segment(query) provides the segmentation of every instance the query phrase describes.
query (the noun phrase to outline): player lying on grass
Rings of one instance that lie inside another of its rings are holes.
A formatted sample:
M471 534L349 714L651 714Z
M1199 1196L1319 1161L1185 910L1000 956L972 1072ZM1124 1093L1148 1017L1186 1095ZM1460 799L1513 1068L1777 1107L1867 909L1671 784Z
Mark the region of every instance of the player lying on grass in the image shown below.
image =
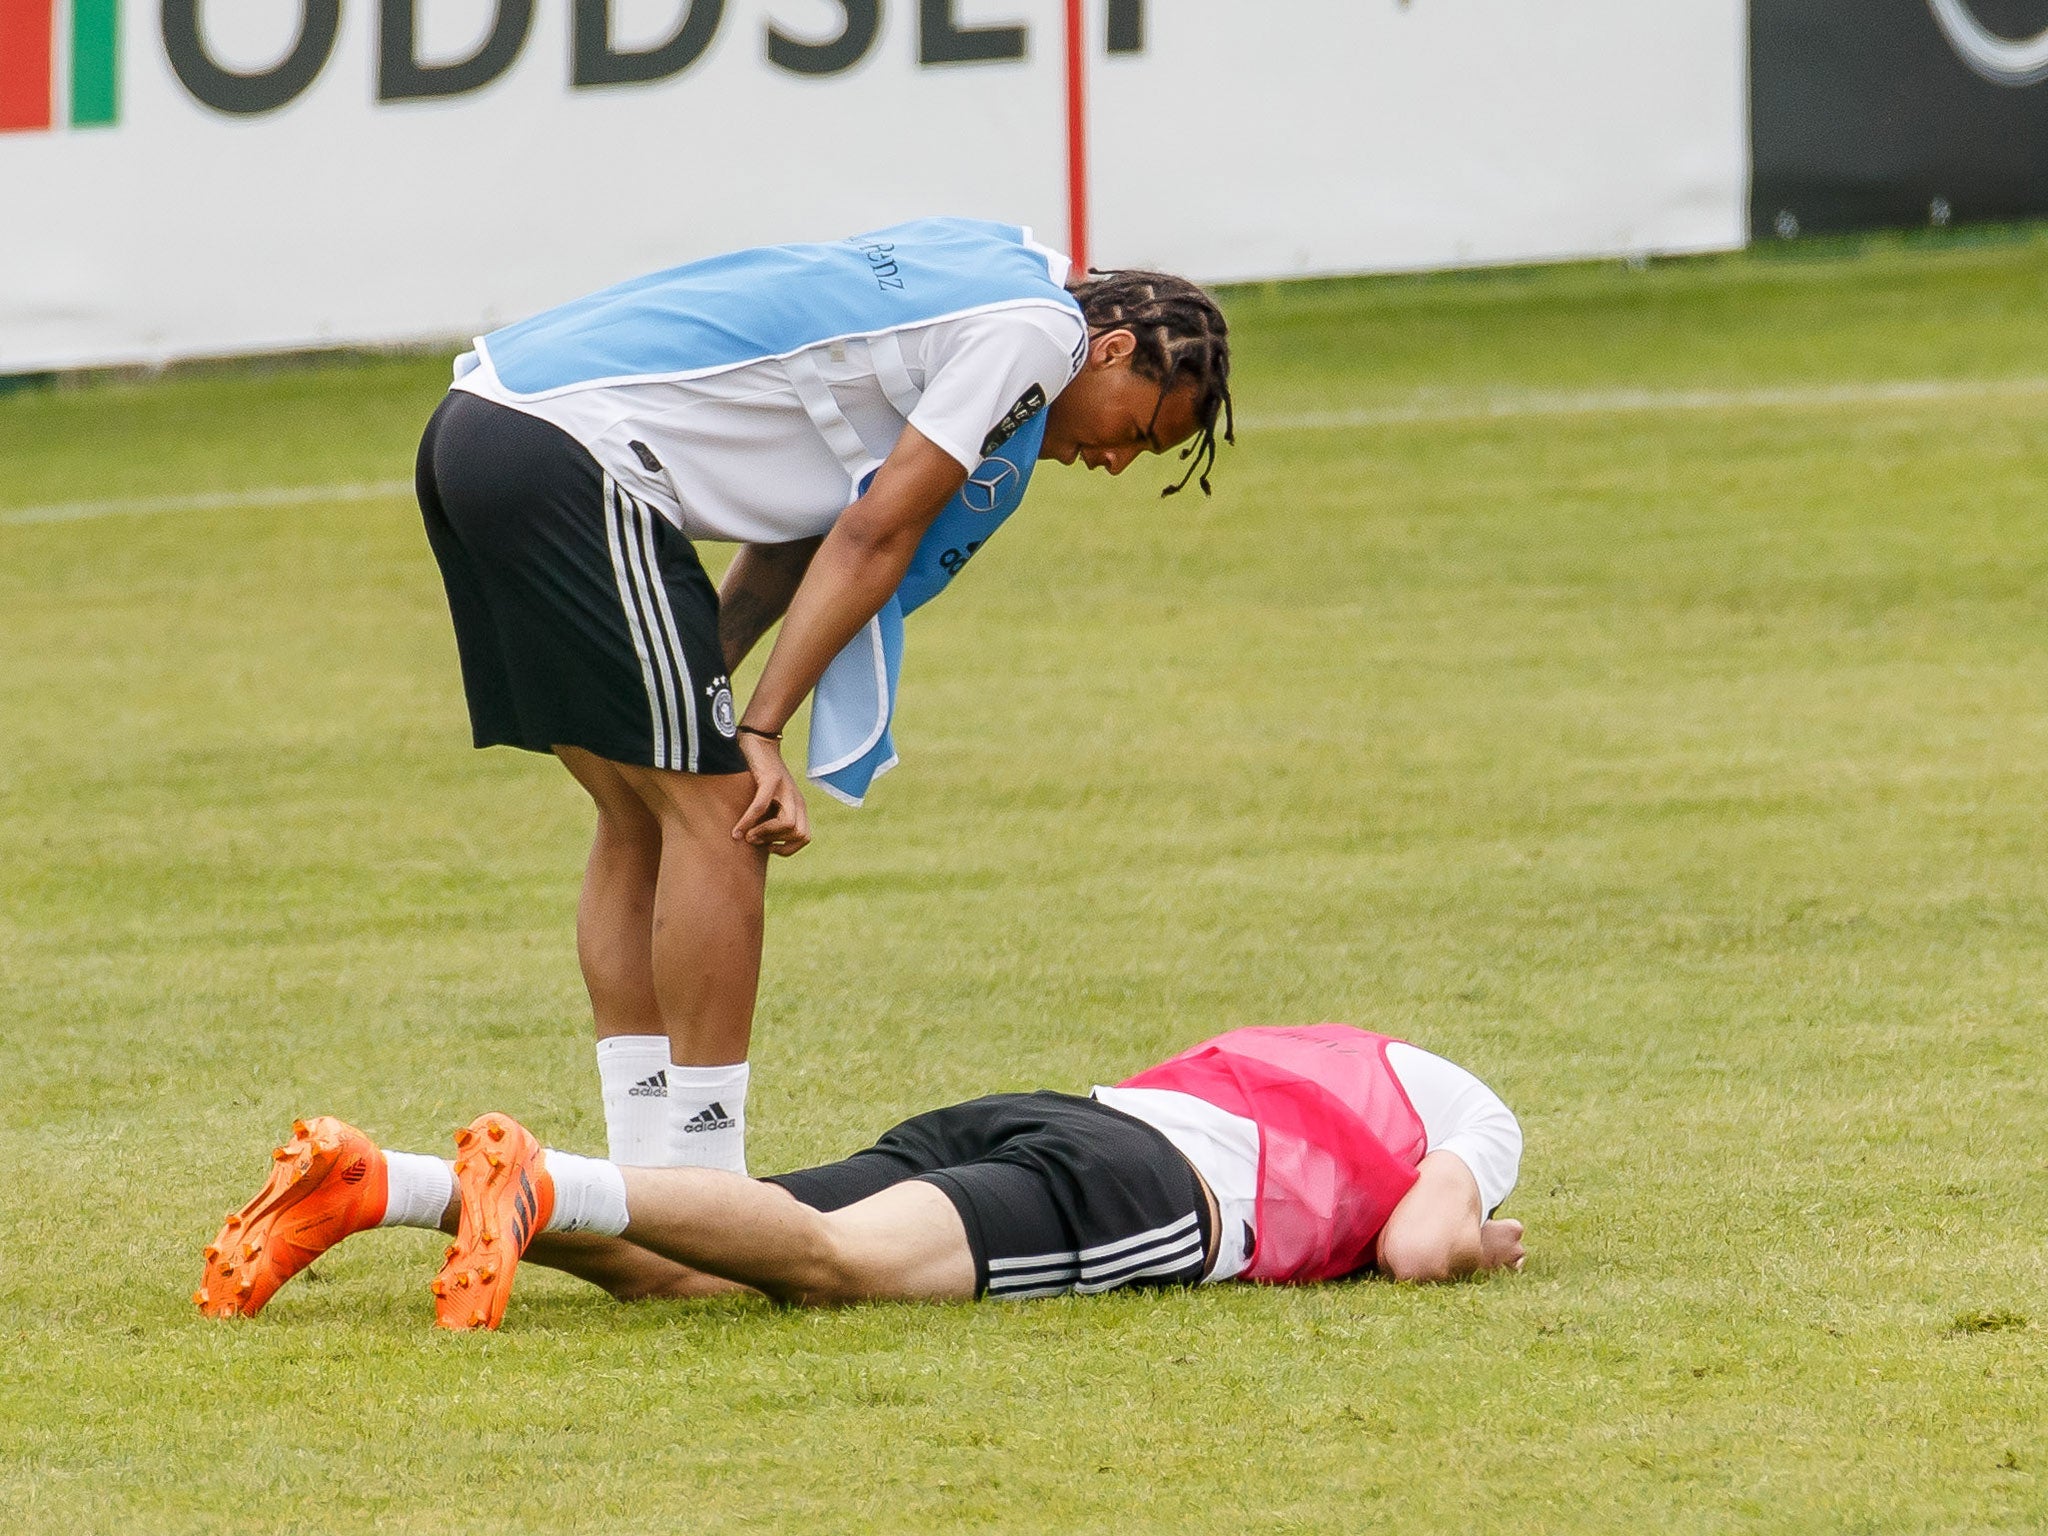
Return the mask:
M812 693L812 776L852 799L893 759L883 695L895 688L885 621L944 587L1014 505L1041 459L1120 473L1143 455L1178 449L1200 487L1231 426L1226 321L1212 298L1187 279L1144 271L1080 274L1017 226L928 218L846 241L743 251L632 280L480 337L424 433L417 464L418 501L448 595L474 742L555 754L594 801L598 818L577 916L578 954L594 1014L610 1156L635 1163L744 1169L745 1104L768 854L795 854L810 838L803 795L781 754L783 728ZM744 709L736 712L730 676L778 619L782 627ZM740 546L716 592L692 544L705 540Z
M380 1224L437 1227L455 1232L432 1288L439 1324L452 1328L497 1327L522 1258L568 1271L625 1300L755 1290L790 1304L1032 1297L1233 1279L1313 1283L1373 1269L1398 1280L1442 1281L1522 1263L1521 1223L1490 1218L1517 1178L1522 1137L1513 1113L1472 1073L1410 1045L1347 1025L1233 1030L1088 1098L1050 1092L997 1095L916 1116L842 1162L756 1181L723 1170L627 1166L547 1149L508 1115L486 1114L458 1133L455 1161L380 1150L361 1132L331 1117L296 1124L263 1192L232 1217L206 1252L197 1303L208 1316L254 1315L286 1280L344 1237Z

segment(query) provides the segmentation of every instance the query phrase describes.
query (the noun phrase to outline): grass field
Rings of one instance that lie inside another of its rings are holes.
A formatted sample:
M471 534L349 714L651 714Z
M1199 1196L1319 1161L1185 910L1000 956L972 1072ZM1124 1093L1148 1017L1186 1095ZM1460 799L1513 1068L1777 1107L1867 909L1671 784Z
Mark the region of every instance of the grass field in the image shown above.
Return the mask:
M557 1145L601 1151L603 1133L570 926L589 814L565 773L536 757L470 752L442 595L400 479L447 370L441 357L230 370L0 397L0 1323L0 1529L10 1532L1327 1531L2033 1531L2048 1525L2048 1103L2048 236L1233 293L1243 427L1209 502L1055 468L954 594L914 622L897 770L859 813L813 798L816 846L774 872L751 1118L757 1171L838 1155L905 1112L998 1087L1084 1088L1229 1025L1339 1018L1409 1036L1476 1068L1523 1116L1526 1272L1453 1289L1254 1290L802 1315L753 1304L620 1306L557 1275L525 1271L501 1335L449 1338L430 1328L434 1236L378 1232L340 1249L250 1325L205 1324L188 1304L199 1249L295 1114L330 1110L417 1151L487 1106L515 1110ZM368 491L172 501L201 494L339 485Z

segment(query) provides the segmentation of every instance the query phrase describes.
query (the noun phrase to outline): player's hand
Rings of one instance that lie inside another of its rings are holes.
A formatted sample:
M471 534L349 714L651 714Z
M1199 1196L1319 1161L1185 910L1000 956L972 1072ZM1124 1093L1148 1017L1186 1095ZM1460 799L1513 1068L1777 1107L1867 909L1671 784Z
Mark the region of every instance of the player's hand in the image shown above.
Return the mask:
M810 840L807 812L802 794L782 757L779 742L743 731L736 737L754 780L754 796L734 828L733 837L785 857L800 851Z
M1526 1255L1523 1243L1523 1225L1518 1220L1485 1220L1481 1226L1482 1269L1502 1269L1521 1270Z

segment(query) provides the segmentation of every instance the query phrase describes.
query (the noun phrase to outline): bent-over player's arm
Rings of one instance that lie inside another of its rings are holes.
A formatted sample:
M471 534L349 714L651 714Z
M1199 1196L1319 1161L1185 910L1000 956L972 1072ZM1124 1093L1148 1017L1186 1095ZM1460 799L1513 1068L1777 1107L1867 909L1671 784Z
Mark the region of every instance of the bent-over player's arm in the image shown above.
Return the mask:
M719 592L719 637L727 674L734 672L763 635L786 611L805 574L823 536L779 544L742 544L722 579Z
M966 480L967 467L912 427L907 427L863 494L845 511L821 541L788 606L783 625L739 723L739 744L754 778L754 795L732 835L786 857L809 843L808 817L801 793L780 754L780 731L835 657L898 589L922 536Z
M788 606L785 622L742 718L749 727L778 733L834 659L898 588L924 532L965 482L968 471L959 461L911 427L906 428L865 492L841 515L819 545Z
M1456 1153L1440 1150L1426 1155L1419 1166L1417 1182L1403 1198L1379 1234L1374 1265L1383 1273L1398 1281L1427 1282L1457 1280L1484 1269L1519 1268L1524 1258L1521 1222L1485 1219L1478 1183L1467 1164Z
M905 427L866 491L837 520L818 547L791 600L767 663L741 718L739 744L754 777L755 794L732 835L782 855L796 852L809 840L808 819L799 788L777 750L779 733L832 661L896 590L924 534L970 472L1002 439L993 433L1008 420L1057 396L1074 376L1085 326L1078 314L1027 307L948 323L926 358L927 384Z
M783 727L840 651L895 592L923 535L972 470L1036 409L1042 409L1073 380L1087 329L1078 312L1030 305L941 323L923 358L930 375L907 424L864 494L836 520L795 591L766 668L741 718L748 727L773 732Z

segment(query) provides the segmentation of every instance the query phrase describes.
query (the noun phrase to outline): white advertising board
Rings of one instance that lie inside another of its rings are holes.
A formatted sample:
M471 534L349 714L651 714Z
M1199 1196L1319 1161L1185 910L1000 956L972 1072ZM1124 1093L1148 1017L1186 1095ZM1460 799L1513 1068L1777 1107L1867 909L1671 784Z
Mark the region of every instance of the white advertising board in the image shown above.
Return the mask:
M1230 0L1179 0L1152 8L1144 53L1100 60L1090 78L1093 250L1097 261L1179 266L1214 281L1740 248L1747 240L1749 172L1746 0L1347 0L1267 4Z
M321 346L459 337L633 273L747 244L835 236L934 211L1026 221L1053 245L1068 238L1067 68L1057 0L0 0L0 25L48 19L48 59L0 63L0 373ZM1212 280L1735 246L1744 238L1746 167L1742 0L1645 7L1639 0L1089 0L1083 8L1094 261L1163 265Z

